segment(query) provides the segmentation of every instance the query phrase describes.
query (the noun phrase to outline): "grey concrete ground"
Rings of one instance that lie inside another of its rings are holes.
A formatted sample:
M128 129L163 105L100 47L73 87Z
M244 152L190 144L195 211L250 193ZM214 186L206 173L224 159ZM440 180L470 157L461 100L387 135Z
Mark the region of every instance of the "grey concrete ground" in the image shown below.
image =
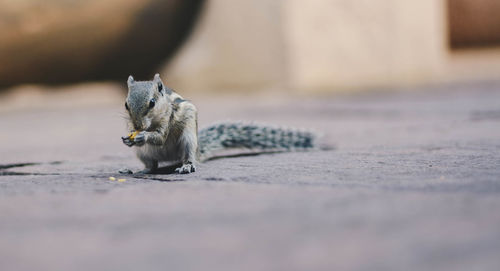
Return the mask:
M324 134L323 141L335 146L335 150L251 156L213 160L199 166L196 173L188 175L121 176L116 171L123 167L141 169L131 150L120 143L120 136L125 133L120 96L109 104L68 106L63 99L49 106L15 107L0 112L0 270L500 270L500 83L478 83L407 91L309 99L289 98L225 97L218 99L190 97L199 106L201 127L215 120L252 120L313 129ZM109 181L109 176L127 179L123 182ZM22 166L15 163L37 163Z

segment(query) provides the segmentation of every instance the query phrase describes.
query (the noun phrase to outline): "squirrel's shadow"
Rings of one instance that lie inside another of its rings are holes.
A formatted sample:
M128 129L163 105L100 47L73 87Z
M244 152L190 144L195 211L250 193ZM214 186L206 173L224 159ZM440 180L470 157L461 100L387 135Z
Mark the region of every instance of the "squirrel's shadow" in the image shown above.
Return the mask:
M129 174L135 176L155 175L164 175L177 174L176 169L182 166L182 163L177 163L179 164L174 164L166 166L160 167L159 167L153 171L149 172L140 171L136 172L132 172L132 171L127 169L128 172L125 174ZM119 173L123 173L125 172L121 172Z
M147 172L141 171L134 172L128 168L124 168L119 170L118 173L127 175L136 176L158 175L166 175L175 174L176 172L175 170L181 166L182 166L182 163L177 163L179 164L176 164L160 167L151 172Z
M158 168L153 172L149 174L151 174L162 175L173 174L177 172L175 170L181 166L182 166L182 163L178 163L180 164L176 164L167 166L160 167Z
M160 167L154 171L145 173L146 172L141 171L133 173L130 169L124 169L120 170L121 175L122 174L126 174L133 178L140 179L151 180L163 182L172 182L185 181L185 179L180 178L176 178L172 179L157 175L171 175L176 174L175 169L179 167L181 164L173 164L175 165L163 166L165 167ZM124 173L124 170L128 171Z

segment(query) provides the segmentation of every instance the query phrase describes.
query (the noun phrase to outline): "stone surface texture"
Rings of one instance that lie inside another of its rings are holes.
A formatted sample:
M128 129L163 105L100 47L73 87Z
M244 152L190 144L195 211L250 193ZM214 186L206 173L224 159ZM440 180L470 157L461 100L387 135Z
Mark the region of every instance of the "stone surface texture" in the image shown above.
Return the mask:
M124 166L137 170L142 166L119 138L126 133L123 118L123 95L115 85L84 85L38 97L35 104L28 98L39 93L31 89L17 89L13 95L0 97L0 270L498 270L500 266L500 92L500 83L479 83L415 89L397 93L385 91L363 94L316 98L267 96L226 96L211 98L196 95L189 97L199 107L200 127L218 120L249 120L311 129L324 133L323 142L335 147L334 150L249 156L213 160L199 165L197 172L189 175L121 175L116 172ZM91 93L100 99L81 99ZM108 177L125 178L121 183ZM21 166L16 163L40 163Z

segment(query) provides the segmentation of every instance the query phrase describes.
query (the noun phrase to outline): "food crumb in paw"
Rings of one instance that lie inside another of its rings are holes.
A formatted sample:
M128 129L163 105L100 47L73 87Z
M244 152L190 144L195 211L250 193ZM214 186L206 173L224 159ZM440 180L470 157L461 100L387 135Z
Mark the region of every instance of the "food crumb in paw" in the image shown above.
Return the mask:
M115 181L117 179L114 177L109 177L110 182L111 181Z
M125 182L127 180L125 179L118 179L118 182Z
M133 132L128 135L131 140L132 138L132 140L136 137L139 132L140 131L135 131Z

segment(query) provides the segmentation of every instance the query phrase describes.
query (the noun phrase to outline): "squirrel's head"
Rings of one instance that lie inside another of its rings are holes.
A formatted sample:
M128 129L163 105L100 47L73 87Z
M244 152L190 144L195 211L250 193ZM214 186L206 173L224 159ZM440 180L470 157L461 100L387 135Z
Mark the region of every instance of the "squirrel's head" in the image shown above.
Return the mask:
M130 117L131 123L134 129L139 131L148 130L156 118L163 116L162 112L168 111L167 95L167 91L159 75L157 73L152 81L135 81L133 77L129 76L127 83L128 87L128 93L125 104L125 107Z

